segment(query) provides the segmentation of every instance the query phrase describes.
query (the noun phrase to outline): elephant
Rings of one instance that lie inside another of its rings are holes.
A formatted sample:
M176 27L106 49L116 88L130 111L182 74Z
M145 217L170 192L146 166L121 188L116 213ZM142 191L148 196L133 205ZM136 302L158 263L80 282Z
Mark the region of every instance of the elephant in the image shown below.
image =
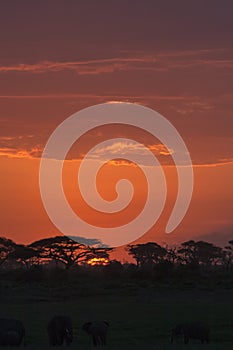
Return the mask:
M25 344L25 329L23 324L21 321L13 319L5 319L1 318L0 321L0 346L20 346L24 340L24 346Z
M171 342L173 342L174 338L178 336L183 336L184 342L186 344L188 344L190 339L196 339L201 341L201 343L209 343L209 330L207 326L200 322L192 322L188 323L185 323L179 324L175 327L172 329L171 336Z
M72 343L73 339L73 331L71 318L67 316L59 315L55 315L49 322L47 326L47 330L49 341L49 345L52 346L60 346L64 344L64 343L68 346Z
M87 333L92 336L93 345L96 347L96 346L101 345L106 345L106 337L109 325L109 323L105 321L99 321L97 322L87 322L83 324L82 329Z

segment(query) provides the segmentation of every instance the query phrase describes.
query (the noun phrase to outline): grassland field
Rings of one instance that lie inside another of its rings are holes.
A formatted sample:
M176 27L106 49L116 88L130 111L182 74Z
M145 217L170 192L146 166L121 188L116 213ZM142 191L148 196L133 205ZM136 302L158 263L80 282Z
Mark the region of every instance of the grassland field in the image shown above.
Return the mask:
M138 350L179 350L186 349L233 350L233 292L229 289L202 290L195 288L188 290L179 290L171 288L161 288L151 287L147 288L127 286L123 288L113 288L103 289L101 293L91 289L76 294L75 290L67 288L45 289L35 285L15 286L8 285L1 288L1 317L10 317L22 320L26 329L26 341L27 349L48 349L48 343L46 329L46 324L53 315L58 314L70 315L72 319L74 328L74 341L70 349L85 350L92 349L91 338L80 329L84 321L95 320L107 320L110 324L107 342L106 350ZM201 344L196 341L191 341L189 345L184 345L181 338L171 345L170 340L170 329L179 322L198 320L206 322L209 326L211 331L210 338L210 344Z

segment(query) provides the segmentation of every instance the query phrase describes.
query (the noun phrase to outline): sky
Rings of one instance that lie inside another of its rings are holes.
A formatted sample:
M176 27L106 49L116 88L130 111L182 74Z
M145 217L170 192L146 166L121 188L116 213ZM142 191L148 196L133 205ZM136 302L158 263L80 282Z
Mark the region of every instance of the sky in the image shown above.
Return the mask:
M116 126L100 127L83 136L71 149L64 166L64 191L74 211L86 220L103 227L111 227L126 223L138 215L145 202L146 187L140 169L124 161L112 161L102 169L97 183L101 194L106 200L113 200L116 195L114 184L122 175L131 179L135 186L135 195L131 203L124 211L114 214L100 214L89 207L82 199L76 180L78 168L83 157L90 148L110 137L128 137L142 143L153 151L164 168L168 185L168 195L165 208L157 223L138 242L156 241L162 243L176 244L189 239L204 239L223 245L233 238L232 198L233 194L233 124L232 105L233 89L232 82L233 54L232 44L233 26L233 4L231 0L182 1L155 0L81 1L43 1L37 2L12 0L0 4L0 184L1 206L0 234L21 243L28 243L40 238L60 234L59 230L52 224L43 206L39 189L39 167L41 154L50 135L59 124L72 114L86 107L105 102L131 102L149 107L159 112L170 121L182 136L190 153L194 172L194 191L189 210L181 223L171 235L165 234L165 227L177 194L177 174L170 153L159 140L139 129ZM115 148L123 149L125 145L113 144L108 153L114 157ZM99 158L104 151L99 149Z

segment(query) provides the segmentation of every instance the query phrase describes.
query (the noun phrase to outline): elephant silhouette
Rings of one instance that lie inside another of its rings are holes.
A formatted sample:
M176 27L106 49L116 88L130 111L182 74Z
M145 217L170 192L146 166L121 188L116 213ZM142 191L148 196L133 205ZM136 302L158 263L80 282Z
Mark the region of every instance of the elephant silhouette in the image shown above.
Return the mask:
M88 334L92 336L93 345L96 347L96 346L101 345L106 345L106 337L109 325L109 323L105 321L97 321L95 322L87 322L83 324L82 329Z
M67 316L59 315L55 315L49 322L47 326L47 330L49 342L50 347L51 346L60 346L64 344L68 346L72 343L73 339L73 331L71 318Z
M0 321L0 346L20 346L24 340L24 344L25 342L25 329L23 324L21 321L13 319L7 319L1 318Z
M207 326L200 322L192 322L188 323L182 323L173 328L171 334L171 343L178 336L183 336L184 342L186 344L188 344L190 339L196 339L201 341L201 343L209 343L209 330Z

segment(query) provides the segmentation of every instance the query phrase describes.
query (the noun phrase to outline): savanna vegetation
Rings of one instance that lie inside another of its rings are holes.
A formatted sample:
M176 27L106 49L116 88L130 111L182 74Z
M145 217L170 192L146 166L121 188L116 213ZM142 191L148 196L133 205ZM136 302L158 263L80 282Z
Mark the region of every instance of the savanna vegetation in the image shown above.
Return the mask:
M162 247L154 242L144 244L130 245L126 248L135 263L123 263L111 259L111 249L103 248L91 248L62 236L38 241L26 246L17 244L6 238L0 238L0 273L1 317L10 317L22 320L26 329L26 340L28 349L45 349L48 345L46 325L51 317L56 314L70 315L73 321L74 331L74 341L71 349L88 349L92 348L91 339L80 329L83 323L90 320L106 320L110 323L107 349L187 349L232 349L233 341L233 241L229 242L225 248L217 247L210 243L190 241L182 243L179 247ZM202 344L194 340L185 346L179 337L172 345L170 341L170 329L179 322L193 321L198 320L206 323L210 329L210 344Z

